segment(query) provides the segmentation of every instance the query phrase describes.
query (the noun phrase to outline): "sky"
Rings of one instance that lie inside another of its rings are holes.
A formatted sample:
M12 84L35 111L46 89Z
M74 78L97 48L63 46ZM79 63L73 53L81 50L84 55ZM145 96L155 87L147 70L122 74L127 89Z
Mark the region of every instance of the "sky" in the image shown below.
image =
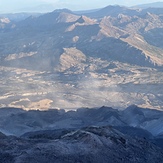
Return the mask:
M128 6L132 6L140 4L144 4L149 3L156 2L157 0L119 0L0 0L0 12L16 12L34 10L36 7L38 10L39 6L40 8L44 6L44 8L50 8L50 7L55 9L62 8L67 8L74 11L81 10L86 10L90 9L101 8L110 5L119 5ZM163 0L159 0L161 2L163 2ZM43 6L40 6L41 5Z

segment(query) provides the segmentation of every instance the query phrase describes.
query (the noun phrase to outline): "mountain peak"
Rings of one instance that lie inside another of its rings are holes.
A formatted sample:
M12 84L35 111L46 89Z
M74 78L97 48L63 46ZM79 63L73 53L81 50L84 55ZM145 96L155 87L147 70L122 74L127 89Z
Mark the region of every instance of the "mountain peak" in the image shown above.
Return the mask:
M65 8L63 9L57 9L52 12L55 13L59 13L63 12L70 13L74 13L70 10Z
M94 24L95 22L95 20L88 17L84 15L82 15L76 22L81 24L85 23L90 24Z
M74 22L79 19L80 16L78 16L68 12L61 12L58 17L57 20L58 23L63 22L68 22L66 23L70 22Z
M120 14L130 15L131 16L139 14L140 10L126 7L125 6L113 5L115 6L110 5L108 6L107 6L95 12L87 14L89 16L95 18L101 18L105 16L109 16L116 17Z

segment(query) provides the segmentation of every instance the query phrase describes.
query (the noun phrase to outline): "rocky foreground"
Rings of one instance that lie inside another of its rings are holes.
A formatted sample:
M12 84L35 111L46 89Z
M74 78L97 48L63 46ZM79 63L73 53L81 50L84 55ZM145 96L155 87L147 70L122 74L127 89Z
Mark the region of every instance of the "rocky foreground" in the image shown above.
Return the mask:
M115 163L132 163L130 162L139 163L158 163L163 162L163 150L151 143L144 139L137 139L123 134L114 128L109 126L104 127L88 127L77 130L64 132L64 130L59 133L56 131L52 131L54 136L50 136L50 131L49 134L40 135L38 134L31 138L19 138L11 136L6 136L1 133L0 140L0 146L1 144L0 153L0 162L7 163L13 162L18 163L46 163L44 162L53 163L66 163L81 162L85 163L89 162L96 163L104 162Z
M108 107L104 107L93 109L79 109L76 111L53 110L45 111L26 111L14 108L4 108L0 109L1 115L0 129L2 132L0 134L0 162L7 163L47 163L45 162L52 163L74 163L78 162L82 163L107 163L105 162L114 163L159 163L163 162L163 120L162 122L163 112L155 110L143 109L136 106L131 106L123 111L119 111Z

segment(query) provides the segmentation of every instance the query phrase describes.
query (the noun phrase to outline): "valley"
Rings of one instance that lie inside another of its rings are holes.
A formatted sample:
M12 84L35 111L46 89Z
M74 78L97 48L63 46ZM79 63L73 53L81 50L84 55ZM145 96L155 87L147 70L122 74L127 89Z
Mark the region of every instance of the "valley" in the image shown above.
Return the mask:
M103 105L108 106L112 106L118 108L123 108L133 104L136 104L142 107L157 109L162 109L163 103L163 96L161 88L163 82L162 73L155 69L148 68L134 67L126 67L126 65L120 67L112 68L107 70L99 69L94 65L94 69L97 71L105 71L101 73L95 72L77 74L73 75L71 71L66 74L62 73L53 73L45 71L35 71L24 69L1 67L1 78L0 83L1 91L1 95L0 99L1 107L17 107L29 110L32 109L38 109L44 110L50 108L74 109L80 107L94 107ZM104 66L109 66L111 63L106 63L108 64ZM70 78L71 75L74 78ZM90 66L92 69L93 65Z
M119 6L108 6L93 12L78 14L67 9L56 10L52 12L43 14L35 14L28 17L28 14L3 15L0 21L0 92L0 107L19 107L27 110L36 109L45 110L50 108L71 109L76 109L80 107L99 107L104 105L123 109L133 104L143 107L162 110L163 106L163 51L160 40L161 40L163 24L162 13L157 13L156 10L130 8Z

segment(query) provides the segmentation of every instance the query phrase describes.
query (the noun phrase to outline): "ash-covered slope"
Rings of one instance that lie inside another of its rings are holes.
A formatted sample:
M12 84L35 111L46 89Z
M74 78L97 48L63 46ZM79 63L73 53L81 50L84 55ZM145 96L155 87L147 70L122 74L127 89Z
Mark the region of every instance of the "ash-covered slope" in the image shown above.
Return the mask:
M107 127L88 127L66 133L62 133L58 139L53 139L43 138L39 139L39 134L37 138L31 139L27 139L12 137L7 137L1 133L0 138L0 142L1 146L0 153L0 161L3 162L25 162L23 163L29 162L33 163L38 162L42 163L49 162L49 163L54 162L60 163L64 162L90 162L94 163L98 162L123 163L131 163L129 162L142 163L146 162L151 163L159 163L163 161L163 152L160 148L144 139L132 138L129 136L123 134L117 130L111 127L105 126Z

